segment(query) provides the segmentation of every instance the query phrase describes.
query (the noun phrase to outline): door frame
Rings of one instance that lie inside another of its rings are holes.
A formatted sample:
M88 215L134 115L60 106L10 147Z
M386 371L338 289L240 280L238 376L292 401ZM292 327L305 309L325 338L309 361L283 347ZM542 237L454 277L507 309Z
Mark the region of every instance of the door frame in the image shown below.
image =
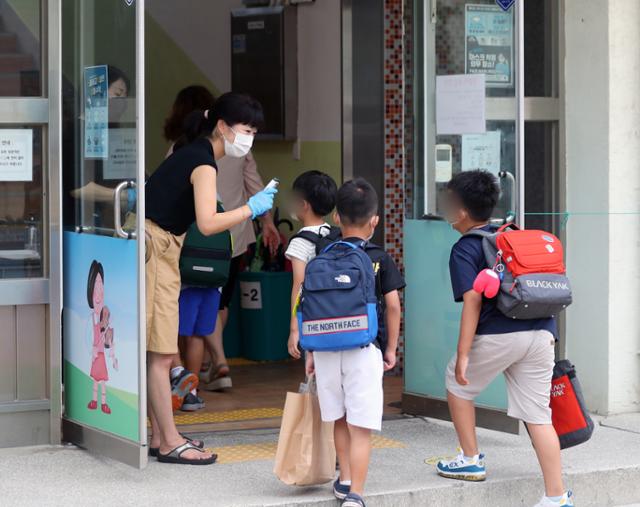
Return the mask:
M62 306L63 299L62 282L62 74L62 0L48 0L45 12L47 23L48 69L49 122L48 137L49 195L49 255L49 301L48 322L49 352L50 440L52 444L60 444L62 435L61 423L62 419Z
M419 27L415 32L414 52L419 61L413 60L416 70L413 103L420 111L415 114L416 126L414 158L422 172L421 176L424 185L421 198L415 198L415 205L424 220L439 220L436 205L435 154L436 134L435 90L437 70L436 37L438 18L438 0L414 3L414 18ZM514 91L513 97L486 97L486 121L506 120L515 122L515 173L516 187L511 189L516 196L514 209L516 220L522 224L524 217L524 127L526 106L524 98L524 11L522 0L513 6L514 51L516 56ZM402 404L404 412L451 421L446 399L433 394L408 392L405 386L402 396ZM477 426L515 434L520 432L519 422L507 416L506 409L495 406L477 406ZM409 373L405 367L403 374L405 378ZM405 341L412 338L405 336Z
M60 328L61 294L61 248L57 229L60 223L60 151L59 146L61 107L60 81L57 76L59 70L60 36L59 14L60 10L60 0L40 0L40 29L39 33L41 94L37 96L0 97L0 127L24 124L41 128L42 146L42 190L44 194L42 229L42 258L44 263L42 276L36 278L0 280L0 306L45 305L45 344L44 363L40 366L46 370L46 398L20 401L9 401L0 403L0 414L48 412L47 439L52 445L60 442L61 430L60 426L62 405L61 394L61 332Z
M515 20L516 48L518 52L515 97L504 99L487 98L486 109L487 120L516 119L516 171L518 203L516 209L517 220L523 224L525 219L525 192L524 127L527 122L553 122L558 134L553 149L554 175L557 185L555 189L559 209L565 209L566 186L565 181L564 83L563 60L565 43L562 22L564 18L564 2L556 2L550 21L554 38L552 44L553 87L550 97L535 97L525 96L524 85L524 7L526 2L533 2L538 0L521 0L515 4ZM435 73L436 64L435 45L435 28L437 21L437 0L429 0L424 2L414 2L414 21L416 25L413 61L415 76L414 94L411 98L414 107L415 131L414 159L422 173L417 178L424 177L424 195L419 196L417 187L413 202L416 209L424 208L425 215L435 214L435 189L433 172L425 169L434 166L434 136L428 135L435 130L435 112L426 106L436 93L434 87L428 78L429 72ZM445 399L409 391L403 391L403 408L409 413L450 420ZM516 433L520 430L520 424L506 415L506 411L492 407L478 407L478 425L502 431ZM564 339L558 346L558 357L564 357ZM562 315L558 323L563 337L564 319Z

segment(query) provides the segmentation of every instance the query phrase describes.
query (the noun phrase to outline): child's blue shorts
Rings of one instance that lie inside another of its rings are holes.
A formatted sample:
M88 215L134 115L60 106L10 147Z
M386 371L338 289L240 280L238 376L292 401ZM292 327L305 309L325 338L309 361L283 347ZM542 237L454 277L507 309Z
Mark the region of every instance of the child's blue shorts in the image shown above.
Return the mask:
M208 288L186 287L181 290L179 300L179 336L205 336L213 333L215 328L221 295L218 288Z

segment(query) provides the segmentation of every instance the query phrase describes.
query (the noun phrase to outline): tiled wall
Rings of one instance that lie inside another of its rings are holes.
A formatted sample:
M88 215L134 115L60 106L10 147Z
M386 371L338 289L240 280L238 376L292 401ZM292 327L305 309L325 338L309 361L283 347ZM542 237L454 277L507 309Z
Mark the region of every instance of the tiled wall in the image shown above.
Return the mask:
M404 131L405 119L405 92L404 87L405 79L404 68L405 64L404 29L405 0L385 0L384 41L384 85L385 107L384 125L385 133L385 174L384 178L385 248L403 270L403 226L405 213L404 198L405 182L404 178L405 170ZM404 346L402 329L398 358L398 371L402 371Z

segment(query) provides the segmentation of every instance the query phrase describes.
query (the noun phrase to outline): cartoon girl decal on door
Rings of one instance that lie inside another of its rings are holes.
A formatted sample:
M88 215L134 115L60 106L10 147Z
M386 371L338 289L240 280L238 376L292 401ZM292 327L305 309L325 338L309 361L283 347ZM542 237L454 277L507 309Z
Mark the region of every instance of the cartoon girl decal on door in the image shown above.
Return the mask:
M110 324L110 311L104 304L104 270L102 264L93 259L89 272L87 287L87 301L91 311L91 320L93 336L90 375L93 381L93 396L88 405L89 410L97 410L98 390L101 386L101 411L109 415L112 411L106 402L106 383L109 379L105 355L105 348L110 349L110 356L114 369L118 370L118 362L115 356L114 347L113 330Z

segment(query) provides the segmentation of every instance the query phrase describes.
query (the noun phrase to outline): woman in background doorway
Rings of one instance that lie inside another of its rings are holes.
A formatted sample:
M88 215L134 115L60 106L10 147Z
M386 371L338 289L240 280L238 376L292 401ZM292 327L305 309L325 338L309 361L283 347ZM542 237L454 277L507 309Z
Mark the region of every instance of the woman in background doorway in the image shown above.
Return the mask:
M240 266L241 257L256 240L252 224L249 220L231 228L234 246L229 281L222 291L218 318L210 319L216 323L215 331L205 336L205 340L185 338L183 348L186 371L184 371L178 357L172 366L172 376L177 379L183 378L191 372L198 373L203 352L201 348L205 345L211 359L207 369L201 374L202 378L201 387L210 390L229 389L232 385L223 345L222 333L228 317L228 309ZM258 172L253 155L250 153L243 157L237 158L226 156L217 161L218 165L217 190L225 209L234 209L238 207L237 203L243 202L264 188L264 184ZM164 126L164 138L171 143L167 156L174 152L174 147L183 135L185 118L194 110L206 110L214 106L215 97L205 86L191 85L179 91ZM262 224L264 242L273 252L279 247L280 237L274 223L270 212L259 218ZM186 395L182 403L176 402L176 406L181 406L182 410L192 411L204 408L204 402L194 390ZM184 394L180 389L173 389L174 396Z
M130 81L126 74L118 68L112 65L108 65L107 69L108 93L108 103L109 129L118 128L118 123L126 110L127 104L126 100L129 96L131 92L131 86ZM87 182L84 186L68 191L73 198L98 203L104 203L112 205L115 191L113 187L98 183L96 183L95 179L104 180L104 162L92 160L90 162L97 166L94 170L94 179ZM123 193L123 203L125 203L125 198L131 200L131 196ZM73 210L73 205L68 207ZM133 198L136 198L132 190Z

